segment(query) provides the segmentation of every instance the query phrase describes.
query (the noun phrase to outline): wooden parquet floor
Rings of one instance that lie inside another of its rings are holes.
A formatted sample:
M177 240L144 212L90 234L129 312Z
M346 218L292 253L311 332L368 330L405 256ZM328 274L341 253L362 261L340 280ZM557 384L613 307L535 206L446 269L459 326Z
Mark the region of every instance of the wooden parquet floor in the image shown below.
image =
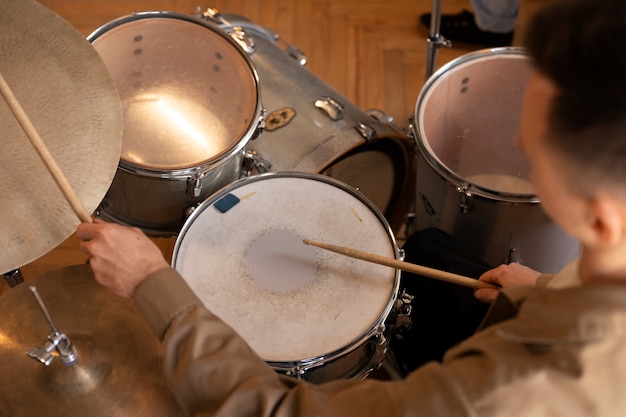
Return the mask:
M427 56L426 31L418 29L418 19L421 14L432 11L432 2L427 0L217 0L210 2L191 0L127 0L123 1L79 0L40 0L41 4L55 11L86 36L108 22L134 12L160 10L192 14L199 8L215 7L223 14L241 15L262 27L271 28L285 41L294 45L306 54L308 68L322 80L340 92L362 109L379 109L391 116L399 126L406 127L415 107L416 100L425 82ZM87 257L78 251L78 242L73 236L40 259L20 268L26 279L57 268L85 262ZM436 62L438 67L472 49L454 45L451 49L441 48ZM545 0L522 0L516 35L522 32L524 21L531 12ZM443 0L442 5L443 13L454 13L470 7L469 0ZM174 239L155 239L168 259L173 247ZM3 281L1 291L6 291L8 287Z

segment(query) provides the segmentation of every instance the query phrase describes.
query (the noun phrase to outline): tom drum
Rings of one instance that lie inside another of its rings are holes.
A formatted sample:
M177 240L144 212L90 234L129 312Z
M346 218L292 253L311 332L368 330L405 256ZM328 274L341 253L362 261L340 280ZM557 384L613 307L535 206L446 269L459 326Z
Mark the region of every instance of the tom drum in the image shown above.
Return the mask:
M248 39L248 52L259 75L261 92L267 114L264 132L257 140L249 142L248 149L255 157L251 172L300 172L319 173L329 176L356 188L381 210L396 231L403 222L410 204L408 200L412 195L414 172L414 148L406 133L396 126L384 112L376 110L365 112L319 78L304 66L306 59L303 53L292 45L285 43L275 32L259 26L240 16L224 15L225 21L241 30L241 36ZM228 32L230 26L221 25Z
M102 57L113 77L123 105L124 127L121 156L116 176L99 209L102 218L140 227L150 235L174 235L179 231L191 210L210 195L240 177L245 145L262 130L263 116L257 73L249 58L231 37L214 24L196 16L167 12L140 12L109 22L87 37Z
M515 142L520 115L523 91L531 72L530 61L522 48L509 47L478 51L460 57L448 63L430 77L418 98L411 129L418 146L416 193L416 228L438 227L473 248L478 256L493 266L516 261L543 272L557 272L578 255L579 245L545 215L529 181L529 166Z

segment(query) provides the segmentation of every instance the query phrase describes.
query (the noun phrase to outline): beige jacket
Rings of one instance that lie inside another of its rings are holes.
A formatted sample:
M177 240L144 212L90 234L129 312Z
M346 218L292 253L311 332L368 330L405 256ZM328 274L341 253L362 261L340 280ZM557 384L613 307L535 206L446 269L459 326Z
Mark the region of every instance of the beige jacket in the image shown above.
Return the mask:
M516 288L504 291L494 303L485 321L486 328L448 352L442 363L428 363L400 381L356 380L341 380L315 385L277 374L230 328L206 309L174 269L165 269L151 276L141 285L135 296L136 304L165 347L165 371L173 390L190 416L219 416L230 417L263 416L297 417L312 416L568 416L626 416L626 287L580 287L557 290L537 288Z
M580 276L578 272L579 264L579 257L566 266L556 274L543 274L536 280L536 286L556 289L560 289L578 286L582 284Z

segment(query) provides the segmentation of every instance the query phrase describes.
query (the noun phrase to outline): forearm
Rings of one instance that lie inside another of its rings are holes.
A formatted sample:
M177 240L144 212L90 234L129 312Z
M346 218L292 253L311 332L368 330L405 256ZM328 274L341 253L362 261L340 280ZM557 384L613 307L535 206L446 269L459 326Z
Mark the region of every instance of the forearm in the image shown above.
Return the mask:
M538 287L544 287L548 286L549 282L554 278L554 274L550 274L544 273L539 276L536 281L535 285Z
M315 385L276 373L265 361L256 354L234 330L206 309L175 271L165 270L152 275L139 288L135 296L135 301L157 335L162 337L165 350L164 366L168 382L189 416L210 416L247 417L255 416L298 417L327 415L353 417L360 416L452 415L465 408L458 400L454 381L444 368L434 363L403 381L385 382L374 380L341 380Z
M166 374L185 409L193 416L248 417L317 417L321 416L352 417L382 416L398 417L410 415L445 416L467 411L458 394L458 387L453 381L453 377L440 364L432 363L404 381L389 381L349 379L332 381L316 385L275 373L264 361L255 354L235 332L205 309L198 308L178 318L168 331L165 341L167 354L165 366Z
M288 384L298 382L284 376L287 386L282 386L281 378L260 358L247 345L232 329L206 309L202 303L175 270L165 269L150 275L139 287L134 296L136 305L158 338L164 343L164 366L168 382L186 411L194 415L199 409L211 414L216 412L218 406L229 407L224 402L233 390L237 390L238 396L245 397L247 381L254 381L254 384L261 385L263 394L262 403L268 404L280 400L280 396L288 389ZM255 402L253 397L245 400L250 407ZM280 388L273 391L269 388L277 384ZM254 405L260 411L262 404Z

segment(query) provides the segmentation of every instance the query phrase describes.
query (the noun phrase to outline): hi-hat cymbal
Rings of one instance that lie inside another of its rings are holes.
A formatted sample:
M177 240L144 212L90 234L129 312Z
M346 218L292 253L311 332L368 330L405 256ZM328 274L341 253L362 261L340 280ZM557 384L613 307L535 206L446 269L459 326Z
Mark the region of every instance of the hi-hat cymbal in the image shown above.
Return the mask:
M121 155L123 120L120 99L111 76L98 53L80 33L61 17L33 0L0 0L0 72L87 210L92 213L101 201L113 180ZM2 149L0 153L0 266L0 274L16 269L48 252L67 238L75 229L79 221L6 103L0 97L0 118Z
M43 347L52 330L29 287L24 283L12 288L0 298L0 410L10 416L114 416L123 417L182 416L183 412L164 380L161 345L134 307L132 300L116 296L96 283L88 265L78 265L49 272L26 282L35 286L58 331L67 335L78 352L77 364L66 366L57 357L48 367L27 356L26 352L33 346Z

